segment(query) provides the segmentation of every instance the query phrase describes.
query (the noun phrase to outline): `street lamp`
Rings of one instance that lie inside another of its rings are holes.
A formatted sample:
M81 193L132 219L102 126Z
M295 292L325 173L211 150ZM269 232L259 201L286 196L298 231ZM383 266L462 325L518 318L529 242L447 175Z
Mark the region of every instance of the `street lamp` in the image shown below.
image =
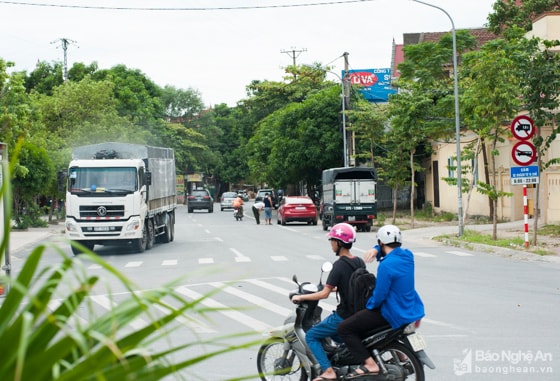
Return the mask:
M457 169L458 204L458 235L459 237L463 235L463 217L462 194L461 163L460 131L459 103L458 84L457 56L456 39L456 34L454 22L452 18L446 10L438 6L418 0L411 0L413 1L442 11L450 20L452 28L453 52L453 66L455 109L455 121L456 143Z
M342 112L343 136L343 152L344 168L349 166L348 160L346 124L346 113L345 115L346 108L345 103L346 105L345 98L345 90L344 81L342 77L336 73L332 71L317 67L309 65L305 64L301 65L314 70L318 70L330 73L336 76L340 80L341 84L341 90Z

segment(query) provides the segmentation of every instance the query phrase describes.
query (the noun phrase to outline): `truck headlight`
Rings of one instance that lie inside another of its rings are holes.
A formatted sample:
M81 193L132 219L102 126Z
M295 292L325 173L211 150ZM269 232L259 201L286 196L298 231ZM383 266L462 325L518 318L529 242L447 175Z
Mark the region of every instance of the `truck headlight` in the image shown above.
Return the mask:
M139 229L140 227L140 219L137 217L133 217L135 218L131 218L125 227L125 231L128 232L134 231Z
M66 231L71 232L79 232L79 228L78 227L75 223L71 221L67 221L65 225L66 225Z

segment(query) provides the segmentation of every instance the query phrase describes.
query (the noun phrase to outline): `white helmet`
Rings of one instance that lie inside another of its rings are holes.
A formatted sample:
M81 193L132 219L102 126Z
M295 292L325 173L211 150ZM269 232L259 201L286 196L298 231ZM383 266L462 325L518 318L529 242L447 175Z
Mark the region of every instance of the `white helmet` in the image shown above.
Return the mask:
M385 225L378 230L377 235L377 240L384 244L398 243L402 243L402 237L400 229L396 226L392 225Z

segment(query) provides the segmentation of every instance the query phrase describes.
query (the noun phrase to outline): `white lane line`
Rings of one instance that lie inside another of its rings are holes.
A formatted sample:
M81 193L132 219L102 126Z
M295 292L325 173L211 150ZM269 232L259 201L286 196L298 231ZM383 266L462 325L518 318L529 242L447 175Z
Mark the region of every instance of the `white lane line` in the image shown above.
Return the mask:
M430 253L420 252L414 252L414 256L429 258L432 258L437 256L435 255Z
M217 288L219 288L224 292L228 293L263 308L278 314L284 317L292 313L292 310L280 306L276 304L272 303L265 299L230 286L224 287L224 283L218 282L212 282L211 285Z
M453 254L453 255L465 257L469 256L473 256L473 254L460 251L447 251L447 253Z
M288 258L284 256L271 256L271 259L274 261L288 261Z
M130 261L132 262L128 262L125 266L126 268L139 267L142 265L143 261Z
M178 260L174 259L172 260L163 260L161 265L164 266L174 266L178 264Z
M89 270L94 270L101 269L102 267L102 266L95 264L93 264L89 266L88 267Z
M251 260L249 257L245 256L240 252L237 250L233 248L230 248L231 251L235 254L235 258L234 258L236 262L251 262Z
M199 258L198 261L199 264L212 264L214 263L214 259L212 258Z
M288 297L291 290L276 286L270 283L266 282L256 279L248 279L250 280L245 280L246 282L268 290L276 293ZM295 283L294 283L290 280L286 278L278 278L276 279L281 279L286 281L290 281L294 286L294 288L296 287Z
M273 327L269 325L231 308L211 298L205 298L197 302L208 307L217 309L215 312L230 318L247 327L258 332L262 332L270 330ZM204 296L183 286L174 289L178 292L185 296L194 300L200 299Z
M319 255L306 255L307 258L314 260L325 260L325 258L323 256Z
M217 331L212 329L191 315L186 314L178 316L173 319L178 322L192 330L200 334L205 333L217 333ZM168 309L163 306L157 304L153 306L159 310L168 315L174 308L170 306ZM165 306L168 306L168 303L164 303Z
M215 240L219 242L224 242L222 241L224 240L219 237L214 237L214 241Z

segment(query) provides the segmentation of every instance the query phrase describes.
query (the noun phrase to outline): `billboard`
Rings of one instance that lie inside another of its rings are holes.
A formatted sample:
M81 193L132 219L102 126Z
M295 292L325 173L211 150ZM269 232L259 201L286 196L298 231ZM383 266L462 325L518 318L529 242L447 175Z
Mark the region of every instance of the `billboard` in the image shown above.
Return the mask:
M366 100L373 102L387 102L390 94L396 93L395 89L391 88L391 68L382 68L378 69L349 70L346 75L351 86L361 87L359 90Z

